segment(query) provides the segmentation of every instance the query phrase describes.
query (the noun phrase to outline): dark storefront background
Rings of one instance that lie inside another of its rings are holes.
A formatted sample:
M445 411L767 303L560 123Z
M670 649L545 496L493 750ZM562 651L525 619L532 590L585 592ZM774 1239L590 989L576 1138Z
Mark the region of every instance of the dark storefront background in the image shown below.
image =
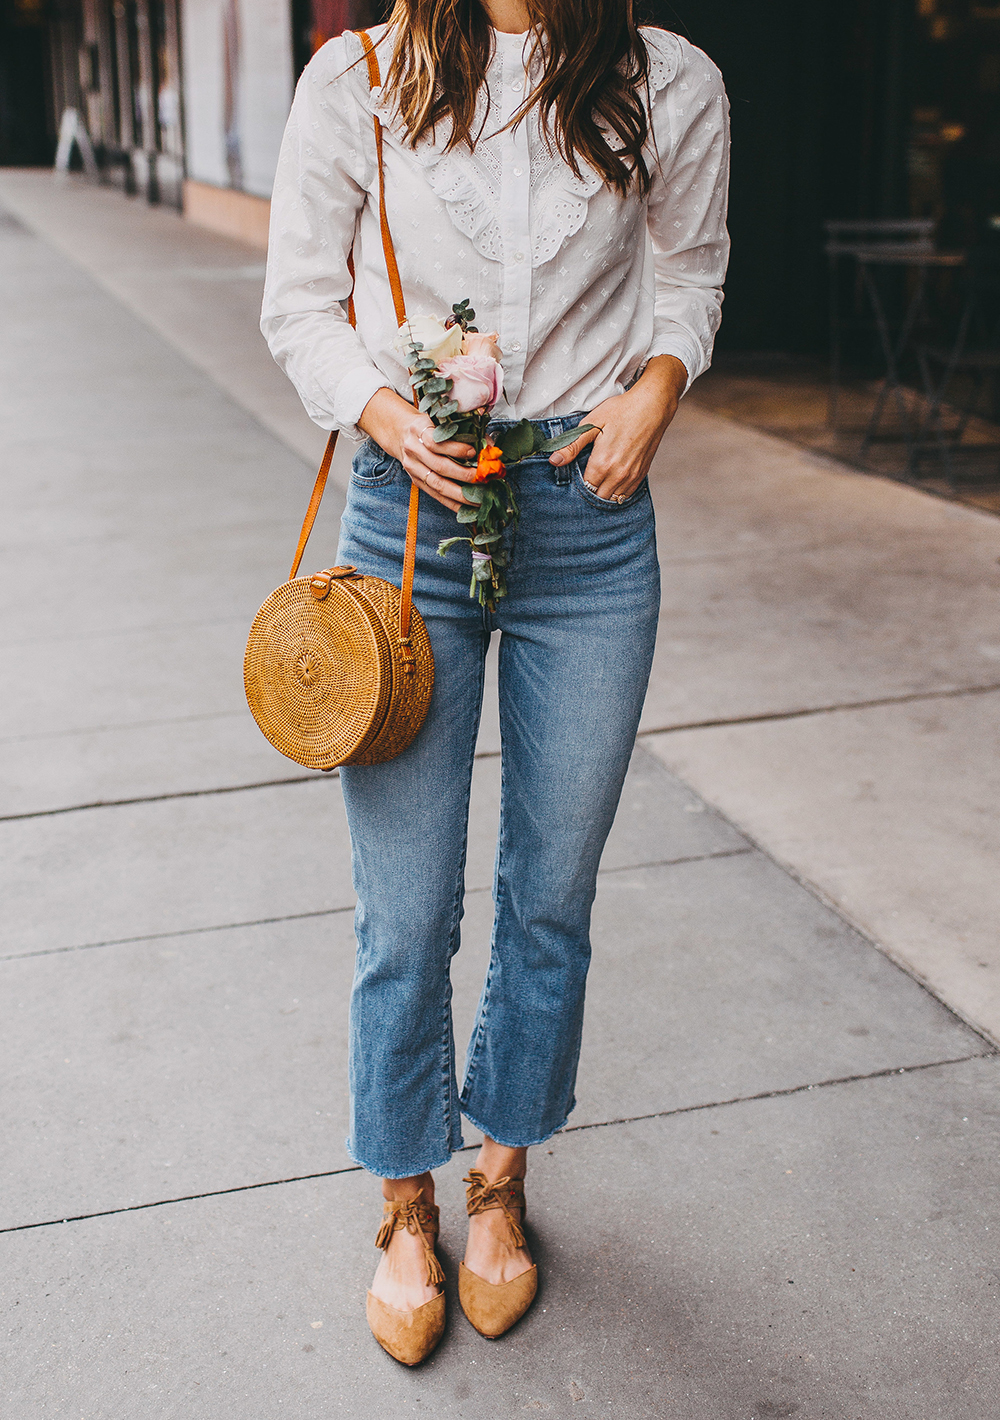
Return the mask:
M721 350L822 352L827 339L827 290L823 222L827 218L934 216L942 246L979 246L1000 226L1000 5L963 0L800 0L649 0L644 9L653 21L686 34L719 62L731 96L733 121L732 262ZM122 0L110 7L96 0L0 0L0 164L51 162L58 114L67 105L81 109L109 172L153 200L178 200L182 161L177 0ZM323 40L345 27L376 21L384 11L380 0L292 0L293 48L298 70Z
M44 165L52 160L55 141L49 72L49 7L46 0L0 0L0 165Z
M763 5L743 0L681 1L655 5L656 21L686 34L720 63L732 102L733 158L731 221L733 253L721 350L822 351L827 339L827 277L822 223L827 218L931 216L937 219L939 245L969 247L987 240L1000 211L1000 5L956 0L769 0Z

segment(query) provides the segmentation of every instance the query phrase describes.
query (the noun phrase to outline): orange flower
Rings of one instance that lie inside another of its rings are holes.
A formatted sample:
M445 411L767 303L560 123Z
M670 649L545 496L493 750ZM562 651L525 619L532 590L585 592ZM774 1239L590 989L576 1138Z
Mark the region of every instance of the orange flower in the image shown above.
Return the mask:
M500 448L487 442L479 452L476 469L469 481L474 484L485 481L492 477L502 477L505 471L502 459L502 452Z

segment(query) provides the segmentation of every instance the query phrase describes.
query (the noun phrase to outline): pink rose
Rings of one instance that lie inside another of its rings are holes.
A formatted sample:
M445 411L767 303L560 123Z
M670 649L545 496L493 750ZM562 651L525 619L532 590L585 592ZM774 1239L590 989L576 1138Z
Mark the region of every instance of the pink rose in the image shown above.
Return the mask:
M498 332L484 334L476 332L465 332L463 339L461 353L479 357L490 357L498 362L502 361L502 353L497 343L498 337Z
M441 375L452 380L451 398L457 403L459 412L464 413L483 408L491 408L499 399L502 386L502 369L495 359L489 356L463 354L443 361L437 366Z

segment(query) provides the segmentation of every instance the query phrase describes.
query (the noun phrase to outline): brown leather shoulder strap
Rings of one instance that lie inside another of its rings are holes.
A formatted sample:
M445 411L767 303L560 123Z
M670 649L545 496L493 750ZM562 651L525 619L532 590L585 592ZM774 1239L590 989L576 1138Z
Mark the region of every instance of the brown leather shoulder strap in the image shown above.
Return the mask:
M415 564L419 506L419 489L414 482L411 487L403 568L399 622L399 630L405 669L413 671L413 658L410 636L412 586ZM382 124L377 116L373 116L378 169L380 226L384 257L398 326L406 321L405 303L389 225L386 206ZM329 437L304 520L289 579L295 578L323 496L338 436L334 430ZM377 55L370 36L366 30L357 31L362 43L367 64L370 89L381 87L381 78ZM355 325L353 293L349 300L350 324ZM353 258L348 262L353 276Z

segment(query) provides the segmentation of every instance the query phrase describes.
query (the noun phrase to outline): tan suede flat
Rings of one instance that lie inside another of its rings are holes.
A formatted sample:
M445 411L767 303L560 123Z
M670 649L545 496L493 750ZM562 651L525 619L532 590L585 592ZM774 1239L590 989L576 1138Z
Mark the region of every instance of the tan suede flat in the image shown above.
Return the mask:
M537 1266L533 1266L505 1283L493 1284L478 1276L462 1263L459 1272L459 1299L466 1317L480 1334L491 1339L498 1338L511 1328L529 1308L537 1292ZM491 1185L481 1171L473 1169L464 1181L469 1185L467 1192L467 1211L470 1215L501 1208L507 1218L513 1246L520 1248L526 1247L524 1233L512 1210L520 1207L522 1222L525 1215L524 1181L503 1177Z
M412 1366L420 1363L434 1350L443 1335L446 1312L443 1292L416 1308L404 1312L379 1299L369 1290L367 1294L366 1314L369 1326L375 1338L387 1353L403 1364ZM386 1250L395 1231L405 1230L422 1238L427 1259L427 1281L430 1286L441 1286L445 1276L433 1249L439 1230L439 1208L423 1202L419 1193L414 1199L398 1202L384 1201L383 1221L376 1239L376 1247Z

